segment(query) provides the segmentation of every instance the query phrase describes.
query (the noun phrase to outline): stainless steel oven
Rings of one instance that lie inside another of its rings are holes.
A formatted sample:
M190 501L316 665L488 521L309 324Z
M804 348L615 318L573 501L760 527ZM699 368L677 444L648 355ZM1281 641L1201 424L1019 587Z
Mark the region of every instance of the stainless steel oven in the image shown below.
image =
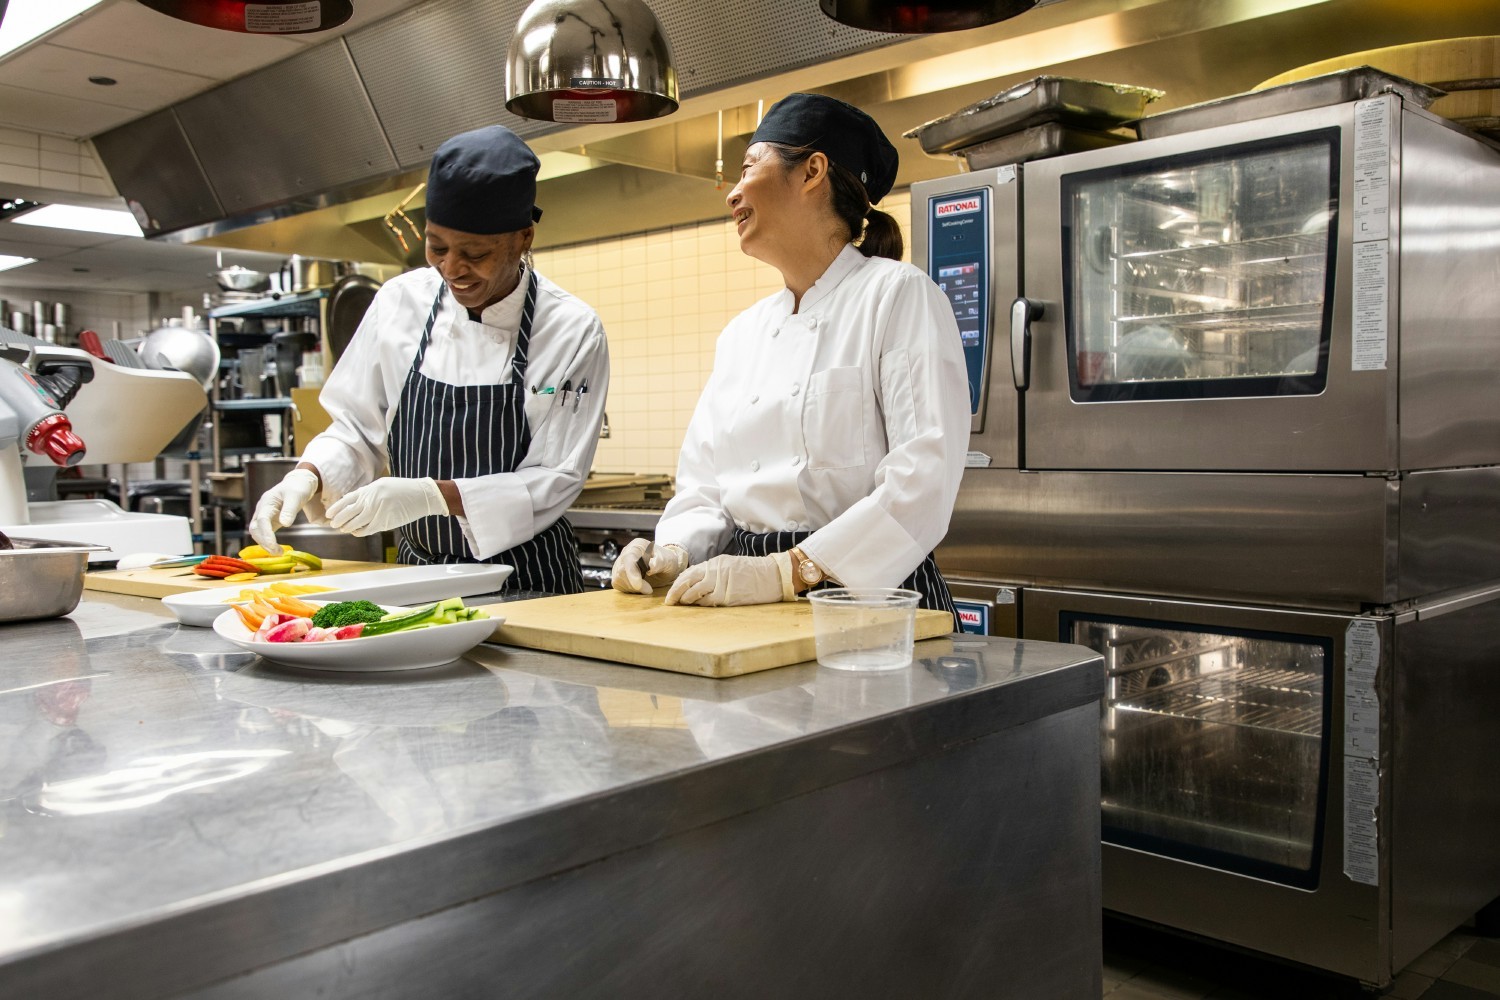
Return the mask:
M1380 984L1500 893L1500 787L1489 772L1500 755L1500 673L1493 666L1500 616L1500 410L1492 403L1499 375L1500 148L1384 90L1326 106L1241 116L1228 106L1212 126L913 185L913 257L948 293L965 342L973 417L968 465L938 561L972 629L1090 645L1106 656L1111 694L1101 718L1105 907L1144 919Z
M1398 612L1340 614L1029 587L1021 594L1024 637L1078 643L1102 653L1108 677L1100 728L1104 901L1106 908L1380 984L1493 898L1500 887L1500 858L1492 847L1500 821L1500 787L1492 778L1500 744L1492 713L1500 700L1500 672L1489 669L1500 633L1500 588L1486 588L1418 603Z
M969 361L974 423L974 465L1036 469L1365 472L1500 464L1500 411L1488 403L1500 366L1500 339L1491 335L1500 297L1490 264L1500 252L1500 193L1494 185L1500 150L1387 93L1370 99L987 170L913 185L913 256L953 298Z

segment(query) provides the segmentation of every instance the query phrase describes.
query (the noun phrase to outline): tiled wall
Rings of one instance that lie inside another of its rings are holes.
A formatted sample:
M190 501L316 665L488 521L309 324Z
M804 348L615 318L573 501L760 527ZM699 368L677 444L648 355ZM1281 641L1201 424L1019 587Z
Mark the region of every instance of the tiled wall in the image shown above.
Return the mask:
M734 315L784 286L778 271L740 252L734 228L726 219L662 229L597 242L538 251L535 255L538 270L595 308L604 323L611 353L611 385L606 407L612 436L600 442L593 467L598 472L675 473L678 450L691 413L712 366L717 335ZM897 218L909 243L909 192L900 190L887 197L879 207Z
M33 186L52 190L113 197L117 193L94 155L91 143L8 128L0 128L0 183Z
M83 329L91 329L107 340L116 334L122 339L135 338L153 327L154 304L160 309L160 297L142 293L92 291L81 289L50 289L15 287L0 287L0 298L5 304L5 313L0 322L9 326L9 312L16 310L31 314L34 301L46 302L49 315L52 303L63 302L69 307L68 335ZM72 338L65 338L62 342L72 344Z

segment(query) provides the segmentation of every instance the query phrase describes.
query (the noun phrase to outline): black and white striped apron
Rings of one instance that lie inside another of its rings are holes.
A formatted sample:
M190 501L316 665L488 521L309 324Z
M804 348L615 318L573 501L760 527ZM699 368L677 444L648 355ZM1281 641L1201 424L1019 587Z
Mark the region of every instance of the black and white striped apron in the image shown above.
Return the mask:
M899 586L921 593L919 607L947 611L954 617L954 631L960 631L960 623L946 582L941 575L930 553L912 574ZM788 551L810 536L811 532L799 531L786 531L766 533L755 533L736 527L733 533L729 554L759 556ZM811 589L816 590L840 585L831 581L825 581Z
M447 284L439 288L403 389L389 437L389 457L394 476L446 480L514 472L527 453L532 438L524 406L525 378L537 289L536 274L531 270L508 384L458 386L429 379L420 371ZM554 594L583 592L578 545L568 520L561 518L530 540L482 561L514 566L501 590L537 591ZM426 516L397 529L399 561L411 564L474 562L456 516Z

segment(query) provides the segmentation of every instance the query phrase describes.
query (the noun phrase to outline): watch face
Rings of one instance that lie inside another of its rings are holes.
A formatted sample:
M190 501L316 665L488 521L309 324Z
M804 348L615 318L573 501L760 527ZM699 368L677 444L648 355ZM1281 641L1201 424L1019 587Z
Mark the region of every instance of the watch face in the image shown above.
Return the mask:
M800 576L805 583L811 584L815 584L821 581L822 577L822 573L814 562L811 559L802 561L800 568Z

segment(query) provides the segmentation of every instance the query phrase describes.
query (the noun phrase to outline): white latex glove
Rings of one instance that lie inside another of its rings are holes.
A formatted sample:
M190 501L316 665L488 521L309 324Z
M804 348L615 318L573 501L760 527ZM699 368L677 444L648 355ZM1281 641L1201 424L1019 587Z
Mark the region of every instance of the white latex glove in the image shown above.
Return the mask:
M447 502L434 479L384 477L345 495L328 506L327 515L331 526L338 530L358 536L367 536L402 526L424 516L445 515L449 513Z
M307 469L293 469L275 486L265 492L257 503L249 528L252 538L272 554L279 554L283 548L276 542L274 534L276 527L290 527L299 512L309 506L309 518L323 513L321 504L316 498L319 486L318 476Z
M729 606L774 603L797 598L793 588L790 556L784 552L764 557L722 555L687 568L674 582L665 599L665 604L694 604L708 606Z
M672 583L688 566L690 558L685 549L676 545L654 545L649 539L637 538L627 544L613 564L611 580L614 589L628 593L651 595L656 587L664 587Z

